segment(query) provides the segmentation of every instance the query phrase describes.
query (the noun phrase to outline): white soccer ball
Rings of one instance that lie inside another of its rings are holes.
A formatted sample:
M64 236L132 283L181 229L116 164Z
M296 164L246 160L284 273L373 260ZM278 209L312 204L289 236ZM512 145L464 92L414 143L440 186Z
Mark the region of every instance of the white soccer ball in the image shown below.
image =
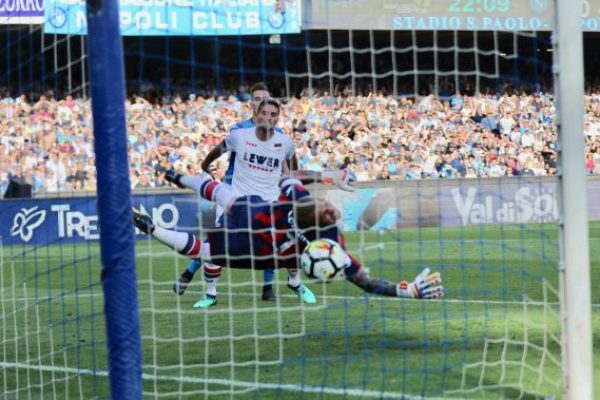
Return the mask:
M333 279L340 274L343 269L349 264L349 257L338 242L328 239L319 239L308 244L303 251L300 261L302 269L308 278L325 282Z

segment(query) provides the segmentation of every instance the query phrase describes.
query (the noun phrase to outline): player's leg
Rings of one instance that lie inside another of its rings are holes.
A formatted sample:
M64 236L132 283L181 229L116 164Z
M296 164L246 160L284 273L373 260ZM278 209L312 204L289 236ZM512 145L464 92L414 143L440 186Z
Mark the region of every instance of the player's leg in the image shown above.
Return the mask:
M173 285L173 291L179 295L183 295L193 278L196 272L202 267L202 263L199 259L195 259L190 261L187 268ZM215 228L220 228L222 223L222 218L224 211L222 207L218 206L217 205L215 225Z
M274 269L264 270L264 282L262 294L261 298L265 301L276 301L277 299L273 291L274 273ZM215 228L220 228L223 224L223 220L224 208L218 203L216 215ZM213 196L218 197L225 196L216 192ZM221 191L222 189L220 187L215 190Z
M273 291L274 275L274 269L264 269L264 283L262 291L262 297L261 295L262 300L267 301L276 301L277 299Z
M179 188L188 188L193 190L200 194L204 198L217 204L227 211L233 203L237 197L229 186L215 181L207 174L204 174L196 176L179 174L172 170L167 170L165 173L165 179L169 182L176 184Z
M207 308L217 304L217 283L222 271L221 267L217 265L209 263L203 263L205 290L205 297L196 302L193 307L196 308ZM214 227L217 228L221 228L223 221L224 208L218 205L216 211L216 217Z
M156 239L175 250L182 255L196 259L210 259L210 246L208 242L202 243L200 239L194 235L186 232L179 232L163 228L154 224L150 216L141 213L134 209L134 216L133 220L136 227L143 232L151 235ZM221 267L206 263L204 267L205 282L207 285L207 296L194 304L194 308L206 308L217 304L216 297L216 285L221 273Z
M199 259L192 259L189 263L185 271L181 275L178 279L173 285L173 291L179 295L183 295L191 282L194 276L197 271L203 265Z
M186 232L179 232L163 228L155 224L154 223L149 215L142 214L140 211L134 209L133 222L138 229L143 232L151 235L158 240L183 255L192 258L199 258L202 250L202 243L200 239L194 235Z
M206 308L211 307L217 304L217 283L223 269L220 266L208 263L204 263L203 268L205 287L205 297L197 301L193 306L195 308Z
M196 308L207 308L217 304L217 283L222 271L221 267L217 265L205 262L203 265L203 271L205 286L205 297L196 302L193 307ZM217 206L214 228L220 228L222 224L224 210L221 206Z
M316 303L316 298L310 289L301 283L298 269L287 269L288 275L288 280L287 284L288 288L292 290L298 297L302 302L311 304L312 303Z
M163 228L154 224L150 216L141 213L134 209L134 215L133 220L136 227L143 232L151 235L156 239L175 250L182 255L192 258L198 258L202 255L210 259L209 242L203 244L199 238L187 232L179 232ZM306 303L315 303L316 299L314 295L306 286L301 283L298 269L288 269L288 281L287 286L298 296L300 300ZM216 304L216 284L221 272L221 267L218 267L213 270L209 270L207 276L205 264L205 278L212 281L208 283L214 286L214 297L210 298L209 293L210 287L207 286L207 296L193 305L197 308L206 308Z

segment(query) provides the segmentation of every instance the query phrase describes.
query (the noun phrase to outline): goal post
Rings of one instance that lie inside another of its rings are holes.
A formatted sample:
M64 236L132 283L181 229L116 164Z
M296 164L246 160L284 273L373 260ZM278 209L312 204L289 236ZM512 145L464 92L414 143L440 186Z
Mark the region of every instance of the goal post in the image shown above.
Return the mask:
M584 89L583 44L581 24L581 9L571 2L564 0L557 0L555 33L557 50L555 59L556 67L555 91L557 95L557 123L560 147L559 200L560 214L563 219L559 221L560 241L560 249L559 272L561 281L561 304L563 324L563 379L566 398L571 400L580 399L590 399L594 397L594 383L592 329L590 255L588 225L586 176L584 172L583 124L584 110L583 103Z
M116 399L142 399L142 365L140 328L138 310L134 230L131 222L131 194L125 120L125 80L124 76L122 42L119 25L119 0L94 0L87 2L88 38L91 96L94 130L94 142L97 176L97 206L100 235L101 277L104 294L104 310L107 342L108 368L111 398Z

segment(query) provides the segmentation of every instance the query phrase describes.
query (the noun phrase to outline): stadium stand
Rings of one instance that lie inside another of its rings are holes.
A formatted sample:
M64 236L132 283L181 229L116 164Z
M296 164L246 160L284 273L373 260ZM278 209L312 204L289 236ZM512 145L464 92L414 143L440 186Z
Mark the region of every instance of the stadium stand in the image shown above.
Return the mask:
M351 97L341 87L335 94L317 91L310 97L292 98L285 103L285 112L280 125L295 140L300 168L317 171L347 167L356 181L397 179L404 180L464 177L537 176L554 175L556 166L553 96L542 92L527 94L510 93L466 96L458 93L443 99L430 95L417 100L370 93ZM12 177L20 179L31 185L34 193L96 189L89 100L68 97L59 100L45 94L32 101L22 95L16 98L4 97L0 102L0 113L7 116L0 125L0 169ZM227 95L203 97L172 95L153 103L137 95L126 102L132 188L161 187L167 185L161 172L172 167L192 174L198 172L198 163L211 147L224 137L233 123L250 115L250 108L241 91ZM586 95L586 169L591 174L600 174L600 95ZM225 170L226 158L217 164L216 177L222 178Z

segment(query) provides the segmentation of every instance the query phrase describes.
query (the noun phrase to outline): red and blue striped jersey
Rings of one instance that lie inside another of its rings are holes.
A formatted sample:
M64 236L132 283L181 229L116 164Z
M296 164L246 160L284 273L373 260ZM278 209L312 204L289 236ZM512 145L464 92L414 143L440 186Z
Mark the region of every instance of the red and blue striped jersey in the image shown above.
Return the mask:
M253 268L257 269L276 268L299 268L299 261L300 255L307 244L317 239L326 238L339 242L345 249L345 241L336 224L325 227L302 229L296 226L293 207L294 201L309 196L309 192L302 186L298 184L290 184L281 188L281 194L278 201L274 203L268 203L259 196L251 195L237 198L230 211L222 216L221 224L223 228L213 229L207 232L211 251L211 262L219 265L237 268ZM360 270L360 263L351 257L353 263L344 271L348 277Z

